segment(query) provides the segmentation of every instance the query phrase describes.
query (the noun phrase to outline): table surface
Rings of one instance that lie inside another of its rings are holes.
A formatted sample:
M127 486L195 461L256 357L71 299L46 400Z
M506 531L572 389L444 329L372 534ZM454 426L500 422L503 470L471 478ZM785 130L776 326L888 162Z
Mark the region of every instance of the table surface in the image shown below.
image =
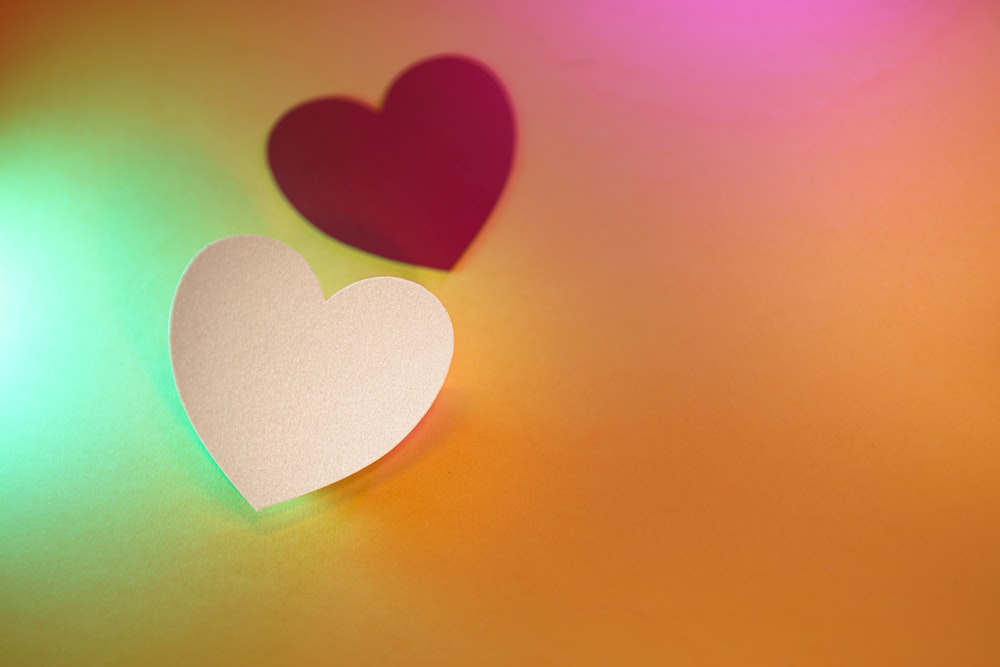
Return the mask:
M1000 658L1000 6L988 0L879 0L847 3L700 0L257 2L6 1L0 34L0 664L545 664L995 666ZM185 264L207 243L239 232L270 235L294 247L313 265L328 295L359 278L394 274L428 286L452 312L457 350L444 391L419 428L385 459L344 482L255 514L214 465L185 416L173 383L166 338L170 301ZM518 140L514 172L490 221L453 272L416 268L371 256L332 240L304 221L277 190L263 155L266 134L282 113L310 97L347 95L377 103L391 79L413 62L438 53L463 53L487 63L503 79L517 110Z

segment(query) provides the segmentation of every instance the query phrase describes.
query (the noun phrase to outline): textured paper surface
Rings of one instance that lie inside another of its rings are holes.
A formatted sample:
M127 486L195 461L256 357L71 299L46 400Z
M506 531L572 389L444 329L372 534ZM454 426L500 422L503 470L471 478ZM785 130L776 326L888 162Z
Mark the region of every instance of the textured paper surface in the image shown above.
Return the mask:
M207 246L188 267L177 290L171 315L170 342L175 381L188 415L212 456L240 492L257 509L296 497L347 477L385 455L412 430L430 407L441 388L450 365L453 348L453 330L447 311L434 295L416 283L384 276L355 282L324 301L321 285L304 258L277 240L257 236L235 236Z

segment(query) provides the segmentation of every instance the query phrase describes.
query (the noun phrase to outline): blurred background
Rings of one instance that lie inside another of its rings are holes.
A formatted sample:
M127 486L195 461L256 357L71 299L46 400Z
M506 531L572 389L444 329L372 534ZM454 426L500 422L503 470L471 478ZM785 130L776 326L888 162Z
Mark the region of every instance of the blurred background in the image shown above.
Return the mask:
M1000 4L986 0L628 0L173 2L5 0L0 23L0 664L379 664L938 665L1000 665L1000 224ZM441 397L415 432L385 459L340 484L255 514L215 465L190 426L173 386L166 336L171 298L185 265L206 243L240 232L271 235L301 252L316 270L328 295L359 278L393 274L423 283L449 307L456 329L456 357ZM377 103L393 77L418 59L457 52L487 63L505 83L516 109L519 139L512 176L489 222L452 273L397 264L339 244L300 218L274 184L263 153L269 128L289 108L318 95L347 95Z

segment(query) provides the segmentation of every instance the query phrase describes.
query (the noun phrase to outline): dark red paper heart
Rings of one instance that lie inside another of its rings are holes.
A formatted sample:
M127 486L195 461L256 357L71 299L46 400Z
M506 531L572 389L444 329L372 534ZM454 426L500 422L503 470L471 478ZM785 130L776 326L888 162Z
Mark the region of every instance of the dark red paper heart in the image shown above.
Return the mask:
M296 106L276 122L268 141L268 159L274 178L289 201L311 223L334 238L358 248L391 259L439 269L452 269L494 209L511 169L515 140L514 114L502 84L486 67L462 56L440 56L417 63L398 76L389 89L380 110L344 97L321 98Z

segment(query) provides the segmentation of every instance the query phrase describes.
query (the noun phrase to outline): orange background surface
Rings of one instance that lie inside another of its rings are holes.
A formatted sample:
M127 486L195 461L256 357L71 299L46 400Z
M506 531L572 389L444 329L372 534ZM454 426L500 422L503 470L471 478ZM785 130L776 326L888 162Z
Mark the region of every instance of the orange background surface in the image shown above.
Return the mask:
M1000 658L1000 4L986 0L753 1L697 0L262 2L6 2L0 29L0 664L543 664L995 666ZM400 275L429 287L451 311L457 351L443 394L418 429L385 459L340 484L255 514L215 466L186 419L173 385L166 338L170 301L183 268L204 244L237 232L267 234L293 246L312 263L328 294L365 276ZM266 134L282 112L311 97L340 94L377 102L394 75L421 58L448 52L472 55L498 72L516 106L519 134L514 173L490 221L453 273L404 266L343 246L302 221L275 187L263 155Z

